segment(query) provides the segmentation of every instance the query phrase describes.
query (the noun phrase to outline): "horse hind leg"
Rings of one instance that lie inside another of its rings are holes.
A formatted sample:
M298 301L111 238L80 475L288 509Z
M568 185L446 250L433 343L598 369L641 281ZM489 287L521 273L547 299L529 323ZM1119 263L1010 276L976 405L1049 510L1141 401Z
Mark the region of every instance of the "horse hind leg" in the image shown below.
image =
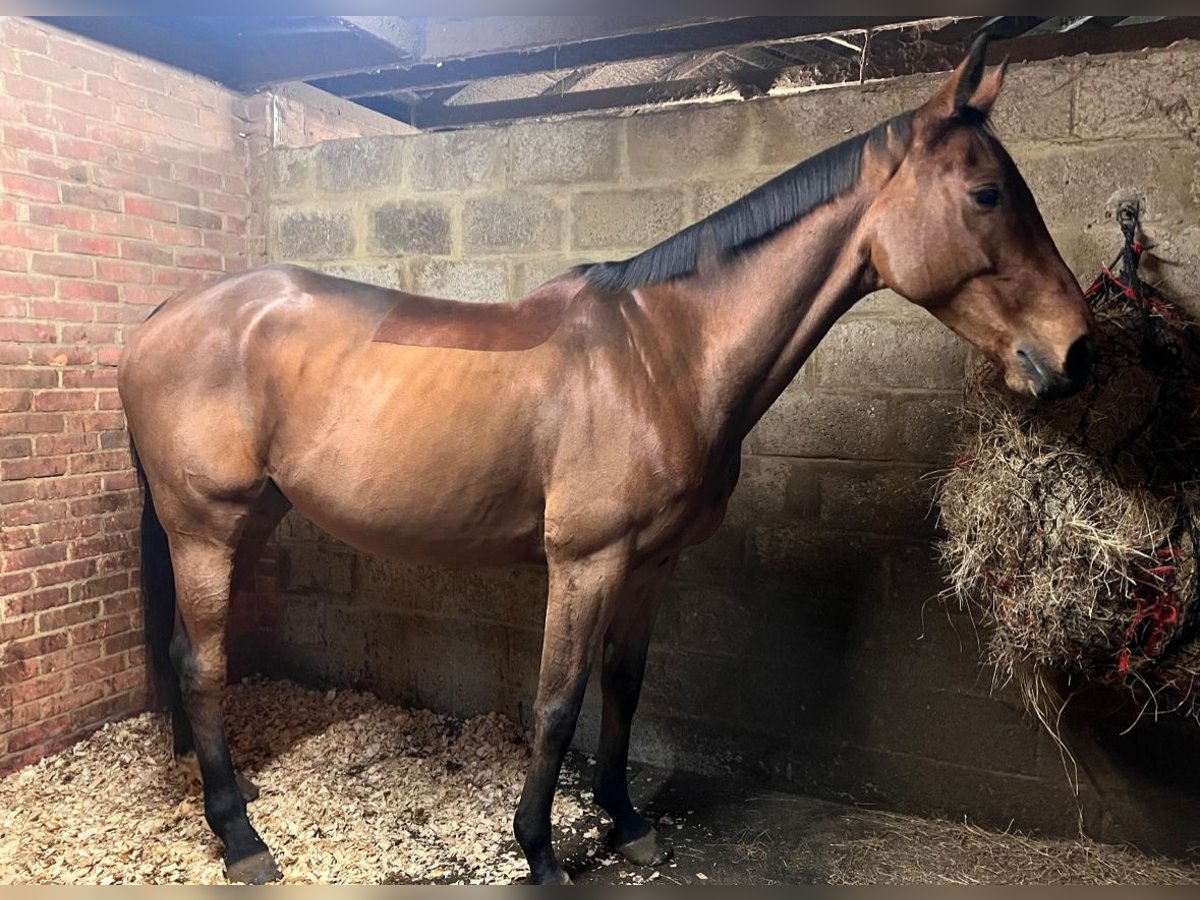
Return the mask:
M176 595L180 631L172 647L172 658L179 676L183 708L192 733L203 786L206 821L223 843L226 875L233 882L266 883L282 876L267 846L247 819L246 802L233 767L223 722L222 699L226 677L225 631L230 598L235 548L241 523L247 517L248 508L233 513L233 526L214 530L191 527L174 531L171 536L171 553L175 571Z
M256 568L277 526L292 506L273 481L268 480L261 494L251 508L236 549L232 577L231 596L235 599L241 591L253 588Z
M178 619L170 650L172 665L176 673L175 689L168 699L170 719L172 727L173 759L175 767L188 779L203 787L203 777L197 753L194 733L184 705L181 681L191 656L191 650L186 630ZM261 792L256 784L235 769L235 781L246 803L257 800Z
M255 570L273 532L292 506L272 482L268 482L262 494L251 508L235 552L231 581L231 602L235 601L242 590L253 586ZM200 766L195 750L195 742L190 723L183 705L183 698L178 679L174 680L167 698L170 709L173 737L173 752L176 766L197 783L202 783ZM177 612L174 636L171 643L171 658L177 673L190 657L191 652L186 631ZM235 778L244 799L250 803L260 796L259 787L235 769Z

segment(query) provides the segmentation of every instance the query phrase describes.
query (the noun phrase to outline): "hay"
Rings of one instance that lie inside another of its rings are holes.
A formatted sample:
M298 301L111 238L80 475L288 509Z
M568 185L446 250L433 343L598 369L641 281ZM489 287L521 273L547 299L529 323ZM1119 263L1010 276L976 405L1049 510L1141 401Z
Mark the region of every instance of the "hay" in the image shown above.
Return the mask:
M848 885L887 884L1198 884L1198 872L1167 860L1151 858L1125 848L1086 841L1057 841L1034 838L1020 833L988 831L974 825L873 812L848 815L844 827L859 834L833 843L824 861L829 883Z
M1126 686L1142 701L1195 713L1200 664L1200 580L1197 576L1200 525L1200 339L1178 310L1145 285L1133 290L1106 271L1087 293L1099 326L1094 381L1078 397L1052 404L1023 399L1006 390L992 366L978 357L970 363L963 415L964 436L956 464L938 486L941 517L947 536L940 547L955 597L991 625L988 656L1001 682L1015 678L1040 714L1046 669Z

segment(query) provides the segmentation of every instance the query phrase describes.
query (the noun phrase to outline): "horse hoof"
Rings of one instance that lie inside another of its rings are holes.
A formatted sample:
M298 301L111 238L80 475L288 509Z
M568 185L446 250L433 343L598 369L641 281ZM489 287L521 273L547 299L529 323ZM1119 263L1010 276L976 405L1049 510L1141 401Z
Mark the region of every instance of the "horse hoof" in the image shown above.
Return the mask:
M257 800L260 795L260 788L254 783L240 773L235 773L236 782L242 794L245 801L249 803Z
M282 878L282 873L269 851L264 850L232 863L226 863L226 876L228 881L239 883L259 885L277 881Z
M525 884L532 885L573 885L573 881L564 869L559 868L557 871L541 876L532 874L526 879Z
M651 828L645 835L627 843L616 846L616 850L626 859L630 862L640 866L658 866L668 861L673 855L673 849L670 843L659 835L656 829Z

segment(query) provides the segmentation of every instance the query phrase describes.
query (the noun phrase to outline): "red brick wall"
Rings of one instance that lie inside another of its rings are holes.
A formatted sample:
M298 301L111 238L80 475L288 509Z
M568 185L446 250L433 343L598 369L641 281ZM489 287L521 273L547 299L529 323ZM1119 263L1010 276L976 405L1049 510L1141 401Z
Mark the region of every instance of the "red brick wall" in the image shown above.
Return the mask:
M244 124L235 117L243 98L214 84L21 19L7 18L0 28L0 567L0 773L71 742L105 720L141 708L145 695L136 584L138 501L114 379L122 338L154 306L184 285L246 266L250 209Z
M27 20L9 16L0 21L0 775L73 742L105 721L143 708L146 692L137 579L137 532L140 508L114 377L122 340L159 302L187 285L262 261L262 206L253 185L271 142L300 146L320 139L401 130L406 127L318 92L276 101L263 94L248 99L201 78ZM272 563L265 561L256 601L239 597L231 627L231 654L258 661L273 608Z

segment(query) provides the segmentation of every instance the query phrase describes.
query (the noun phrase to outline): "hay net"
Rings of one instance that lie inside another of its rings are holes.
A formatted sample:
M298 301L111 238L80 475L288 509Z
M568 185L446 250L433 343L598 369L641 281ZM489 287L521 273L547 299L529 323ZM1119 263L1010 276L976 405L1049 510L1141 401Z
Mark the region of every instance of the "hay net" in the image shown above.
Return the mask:
M1121 223L1126 238L1122 255L1096 278L1086 295L1096 320L1096 361L1091 382L1078 396L1057 402L1041 402L1011 394L988 361L974 358L969 365L956 465L939 480L940 515L946 534L940 548L954 596L988 623L988 656L999 682L1018 676L1027 698L1037 704L1029 673L1053 670L1125 686L1144 699L1195 715L1200 706L1200 397L1200 335L1181 310L1137 276L1142 247L1136 239L1136 216L1125 214Z

